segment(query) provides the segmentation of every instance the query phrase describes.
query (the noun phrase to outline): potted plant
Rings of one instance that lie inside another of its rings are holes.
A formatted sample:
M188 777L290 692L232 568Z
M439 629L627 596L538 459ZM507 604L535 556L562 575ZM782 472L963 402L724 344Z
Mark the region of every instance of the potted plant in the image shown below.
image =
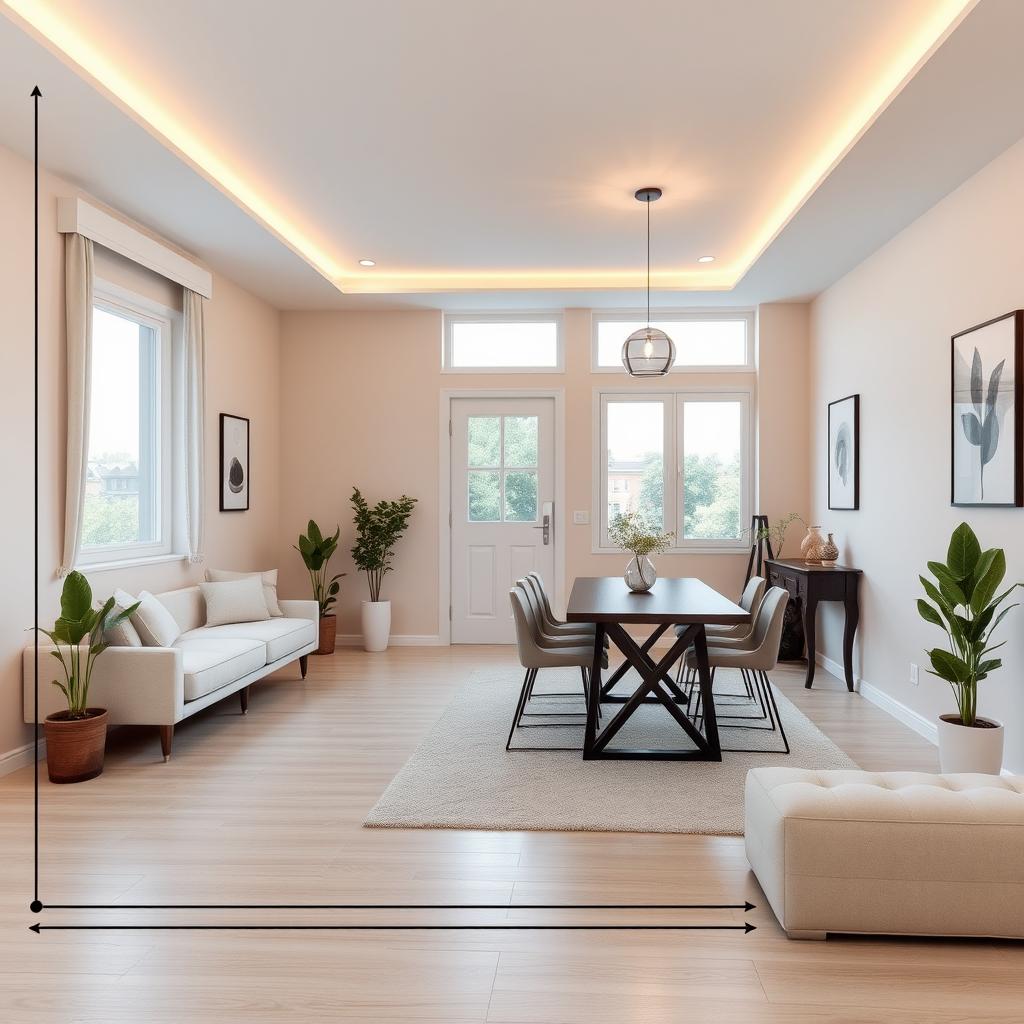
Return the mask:
M94 778L102 774L108 714L107 710L88 706L88 696L95 661L109 645L104 639L104 632L118 625L137 610L138 602L127 609L116 609L113 596L98 609L93 607L93 592L86 577L74 570L65 579L61 597L61 610L52 630L41 630L56 646L50 653L62 666L65 681L52 680L67 700L67 710L48 715L44 722L49 780L54 783L76 783Z
M351 552L356 567L366 574L371 600L362 602L361 617L364 649L368 651L384 651L388 646L391 621L391 603L379 599L384 576L392 571L393 549L404 533L417 499L403 495L395 501L382 500L371 508L358 490L354 488L351 500L356 530L356 542Z
M628 564L624 576L627 587L636 592L648 592L658 577L649 555L667 550L671 545L673 533L654 530L648 524L644 516L638 511L617 514L609 526L609 538L614 545L632 553L633 557Z
M1003 549L983 549L970 526L963 522L953 531L945 563L934 561L926 563L936 582L919 577L930 602L919 598L916 607L924 620L945 630L949 649L938 647L927 652L932 668L928 671L951 684L959 712L940 716L938 726L940 765L942 772L978 772L998 775L1002 766L1003 724L977 715L977 684L1002 665L1001 660L990 655L1003 644L992 642L994 631L1015 604L998 609L1019 584L1014 584L996 595L1007 570Z
M300 554L309 573L314 597L319 607L319 645L316 653L321 655L333 653L335 647L337 618L330 610L335 603L340 587L339 580L347 574L342 573L329 577L329 563L336 551L340 534L340 526L332 537L324 537L316 522L312 519L308 522L306 535L300 534L296 548Z

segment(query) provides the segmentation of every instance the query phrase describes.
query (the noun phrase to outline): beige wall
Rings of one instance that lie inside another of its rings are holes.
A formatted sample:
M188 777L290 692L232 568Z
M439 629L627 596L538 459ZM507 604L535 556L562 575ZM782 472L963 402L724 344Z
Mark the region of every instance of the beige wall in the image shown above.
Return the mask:
M353 572L348 552L353 537L348 499L354 484L372 501L404 492L420 499L408 535L398 549L395 572L386 582L385 596L393 599L394 633L432 637L438 634L438 540L439 402L442 389L499 388L564 389L566 428L566 525L566 578L622 572L622 555L592 554L591 527L571 525L571 510L592 510L593 395L595 387L640 388L625 377L590 373L591 311L576 309L565 312L566 371L559 374L454 375L440 372L441 313L433 311L374 313L286 313L282 315L282 526L287 538L280 557L283 584L292 590L306 586L302 564L290 547L310 516L326 527L342 526L342 552L336 570ZM806 393L807 308L803 305L761 308L757 358L762 385L756 400L759 431L781 458L760 480L761 508L773 518L790 510L805 511L808 503ZM658 564L664 574L699 576L729 594L741 588L745 555L663 555ZM342 584L339 633L357 634L359 602L366 596L364 579L350 575ZM737 385L736 375L673 375L669 387Z
M944 557L950 531L961 521L970 522L984 545L1006 548L1009 581L1024 580L1024 510L950 507L950 336L955 332L1024 305L1024 141L1008 150L821 296L812 307L812 484L816 521L836 531L843 561L864 569L858 673L865 681L930 720L955 708L947 684L925 674L925 649L939 644L943 634L918 619L915 605L926 560ZM854 392L861 395L861 510L827 511L825 463L826 403ZM980 710L1004 721L1007 733L1006 766L1024 772L1024 610L1017 610L1002 626L1004 668L981 684ZM841 658L841 616L832 608L822 611L827 656ZM909 684L910 662L922 666L919 687Z
M279 313L223 277L215 276L213 297L207 304L207 465L209 470L206 529L207 564L235 568L271 566L279 552ZM32 168L25 160L0 147L0 224L4 225L4 244L0 249L0 307L3 311L3 372L0 376L0 440L4 481L0 520L6 545L4 584L0 591L0 757L30 741L31 729L22 723L22 651L32 620L32 330ZM40 356L41 406L41 482L40 605L43 624L57 613L60 585L53 575L60 558L64 496L63 240L56 230L56 196L76 194L76 189L44 173L41 182ZM218 413L229 412L252 418L251 512L227 514L217 512ZM188 584L203 572L182 561L144 569L89 573L95 592L106 597L115 588L160 590ZM145 280L144 273L128 281L156 299L173 295L159 281ZM132 273L115 259L101 261L104 271Z

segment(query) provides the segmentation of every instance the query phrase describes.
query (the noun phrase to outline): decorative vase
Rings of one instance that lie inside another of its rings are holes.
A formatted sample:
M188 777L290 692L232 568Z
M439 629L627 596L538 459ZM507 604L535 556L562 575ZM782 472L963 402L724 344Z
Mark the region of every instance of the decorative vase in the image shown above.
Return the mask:
M833 535L830 531L827 535L827 540L822 543L819 549L821 557L821 564L824 566L835 566L839 556L839 551L837 546L834 541Z
M999 775L1002 767L1004 732L1002 723L977 716L975 726L969 727L962 724L958 714L940 715L938 723L940 770L944 773L976 773Z
M820 526L809 526L807 535L803 539L801 543L801 553L805 561L809 563L820 563L822 560L820 549L824 545L825 541L822 535Z
M319 623L319 642L316 654L321 655L332 654L335 650L337 620L336 615L332 614L321 617Z
M627 585L632 591L641 593L649 591L656 581L657 575L654 565L646 555L640 556L635 555L627 565L624 575L624 579Z
M90 708L86 710L89 717L77 719L69 718L67 710L47 716L44 722L48 773L50 782L59 784L83 782L99 776L103 769L108 712L104 709Z
M364 651L373 652L379 652L388 649L391 623L391 601L363 601L361 607L361 619Z

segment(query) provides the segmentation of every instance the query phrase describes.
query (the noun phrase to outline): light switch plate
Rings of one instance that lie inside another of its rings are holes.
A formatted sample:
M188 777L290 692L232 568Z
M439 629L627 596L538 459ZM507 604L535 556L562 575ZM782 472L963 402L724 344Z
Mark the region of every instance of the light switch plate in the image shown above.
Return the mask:
M590 521L590 516L589 511L573 511L573 521L574 525L589 525Z
M917 686L919 683L919 668L917 664L911 662L910 667L910 674L909 679L911 684Z

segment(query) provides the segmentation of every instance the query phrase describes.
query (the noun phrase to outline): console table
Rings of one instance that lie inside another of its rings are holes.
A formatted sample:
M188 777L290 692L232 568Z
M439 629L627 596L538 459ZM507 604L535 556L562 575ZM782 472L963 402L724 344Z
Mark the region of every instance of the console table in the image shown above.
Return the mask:
M858 586L861 570L840 566L825 566L800 559L766 559L768 585L782 587L788 591L791 599L802 603L808 665L805 681L806 689L812 686L815 670L815 624L817 604L822 601L838 601L844 603L845 619L843 643L843 658L846 686L851 693L854 688L852 656L854 638L859 619Z

